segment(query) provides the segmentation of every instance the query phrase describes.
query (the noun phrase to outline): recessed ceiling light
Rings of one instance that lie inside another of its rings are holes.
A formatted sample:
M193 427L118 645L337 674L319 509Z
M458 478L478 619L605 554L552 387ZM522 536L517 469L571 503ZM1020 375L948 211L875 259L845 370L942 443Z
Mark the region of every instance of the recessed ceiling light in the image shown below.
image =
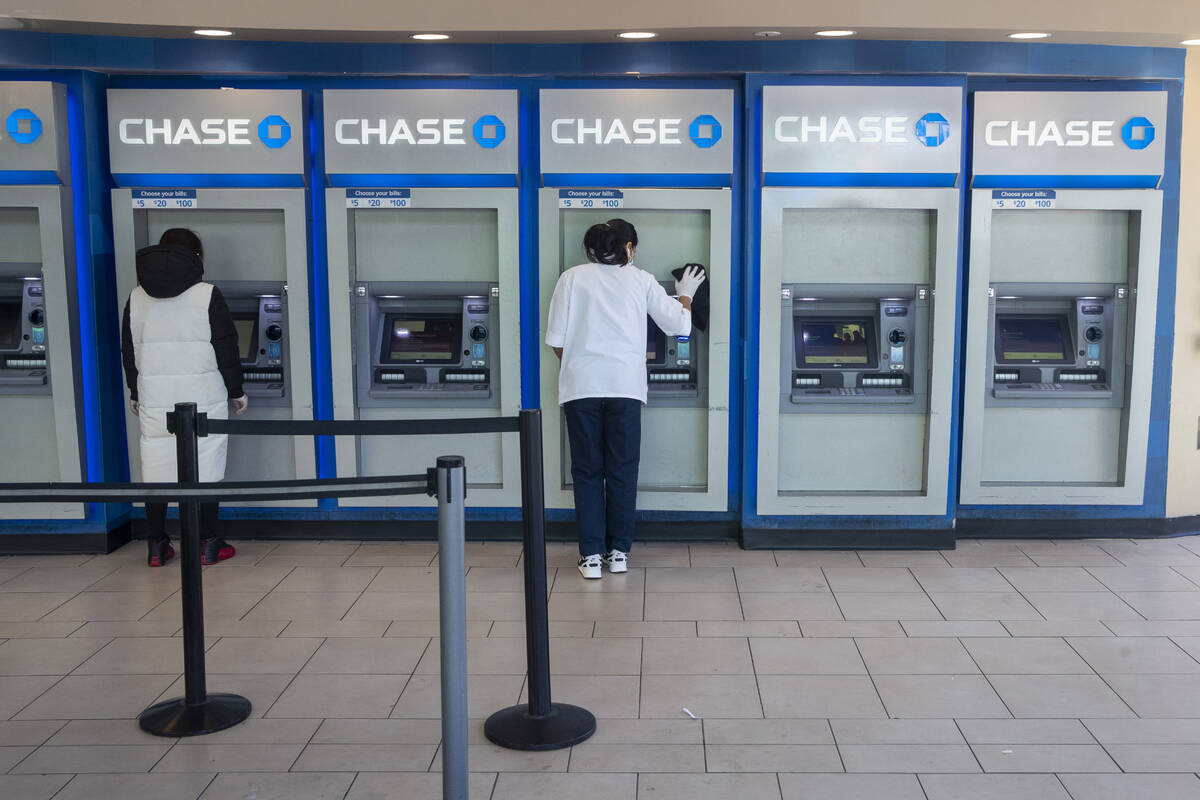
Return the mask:
M626 71L626 73L624 74L631 75L641 75L640 71Z
M1041 32L1020 32L1009 34L1009 38L1023 40L1042 39L1051 37L1051 33Z
M415 34L410 37L413 39L423 41L435 41L446 40L450 38L450 36L446 34L434 33L423 33L421 34Z
M232 31L219 29L197 29L192 32L196 35L212 37L223 37L232 35Z
M619 38L628 39L649 39L657 37L657 33L651 32L623 32L619 34Z
M824 30L815 32L815 35L826 37L844 37L856 35L856 31L850 30Z
M779 31L769 30L762 31L754 32L754 36L761 38L776 38L781 36L783 34Z
M1188 39L1180 42L1181 45L1186 46L1200 46L1200 39Z

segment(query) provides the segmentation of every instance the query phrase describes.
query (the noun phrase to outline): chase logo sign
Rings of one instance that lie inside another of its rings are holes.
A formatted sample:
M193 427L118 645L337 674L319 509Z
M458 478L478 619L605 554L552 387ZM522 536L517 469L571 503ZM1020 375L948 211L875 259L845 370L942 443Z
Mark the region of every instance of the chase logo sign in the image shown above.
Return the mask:
M877 113L856 117L836 116L781 115L775 118L773 127L775 140L781 143L812 144L829 144L833 143L902 145L916 143L929 147L939 147L950 137L950 124L944 115L937 113L927 113L910 126L910 117Z
M927 147L937 147L943 144L950 137L950 124L941 113L927 113L918 120L915 127L915 131L918 141Z
M43 130L43 125L41 120L34 112L27 108L18 108L10 113L6 120L6 132L13 141L22 144L30 144L35 142L41 137Z
M1121 129L1121 137L1126 146L1134 150L1143 150L1152 144L1155 139L1155 127L1151 121L1143 116L1137 116L1128 120Z
M158 145L175 146L187 144L201 146L252 145L251 132L252 118L217 118L213 117L196 120L186 117L177 119L167 118L157 119L132 117L119 119L118 130L120 142L127 145ZM271 114L261 118L255 127L257 140L269 149L282 149L291 139L291 125L283 115Z
M413 119L401 117L389 119L371 119L339 118L334 123L334 140L336 144L350 146L380 145L388 147L402 145L464 145L468 143L465 132L468 120L464 117L452 118L429 117ZM477 118L471 127L471 139L482 148L493 149L503 144L507 134L507 127L500 117L494 114L485 114Z

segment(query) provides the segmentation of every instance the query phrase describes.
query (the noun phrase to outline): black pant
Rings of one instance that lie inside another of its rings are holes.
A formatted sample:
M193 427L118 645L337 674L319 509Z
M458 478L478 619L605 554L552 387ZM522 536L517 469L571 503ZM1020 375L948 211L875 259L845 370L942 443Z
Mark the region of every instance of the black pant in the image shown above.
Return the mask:
M572 463L572 474L580 554L584 556L618 550L628 553L633 542L640 445L641 401L625 398L588 398L567 402L564 406Z
M147 539L154 540L169 538L166 529L167 503L146 503L147 525ZM200 538L210 538L217 535L217 525L219 502L203 502L199 504L200 516Z

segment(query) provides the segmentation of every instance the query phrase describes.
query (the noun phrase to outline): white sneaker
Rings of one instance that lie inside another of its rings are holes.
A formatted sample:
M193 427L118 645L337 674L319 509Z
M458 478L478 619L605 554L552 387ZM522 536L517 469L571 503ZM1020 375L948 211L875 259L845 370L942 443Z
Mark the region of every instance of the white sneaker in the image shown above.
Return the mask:
M628 569L627 558L627 553L614 549L604 556L604 561L608 566L610 572L615 574L626 573Z
M598 579L602 578L602 558L601 554L594 554L579 558L577 564L580 574L586 579Z

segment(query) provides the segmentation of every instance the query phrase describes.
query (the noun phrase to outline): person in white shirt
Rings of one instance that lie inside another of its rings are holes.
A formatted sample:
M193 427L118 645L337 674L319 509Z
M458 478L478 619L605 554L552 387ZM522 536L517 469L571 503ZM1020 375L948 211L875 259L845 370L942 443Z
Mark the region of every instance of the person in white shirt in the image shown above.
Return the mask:
M652 275L632 264L638 242L635 226L618 218L588 228L583 243L589 262L567 269L559 278L550 304L545 341L561 360L557 398L567 420L580 555L578 567L584 578L601 579L603 563L614 573L626 572L633 534L640 447L641 407L647 402L646 345L646 319L648 315L667 336L688 336L691 331L691 300L706 277L701 267L688 267L676 284L677 299L670 296Z

